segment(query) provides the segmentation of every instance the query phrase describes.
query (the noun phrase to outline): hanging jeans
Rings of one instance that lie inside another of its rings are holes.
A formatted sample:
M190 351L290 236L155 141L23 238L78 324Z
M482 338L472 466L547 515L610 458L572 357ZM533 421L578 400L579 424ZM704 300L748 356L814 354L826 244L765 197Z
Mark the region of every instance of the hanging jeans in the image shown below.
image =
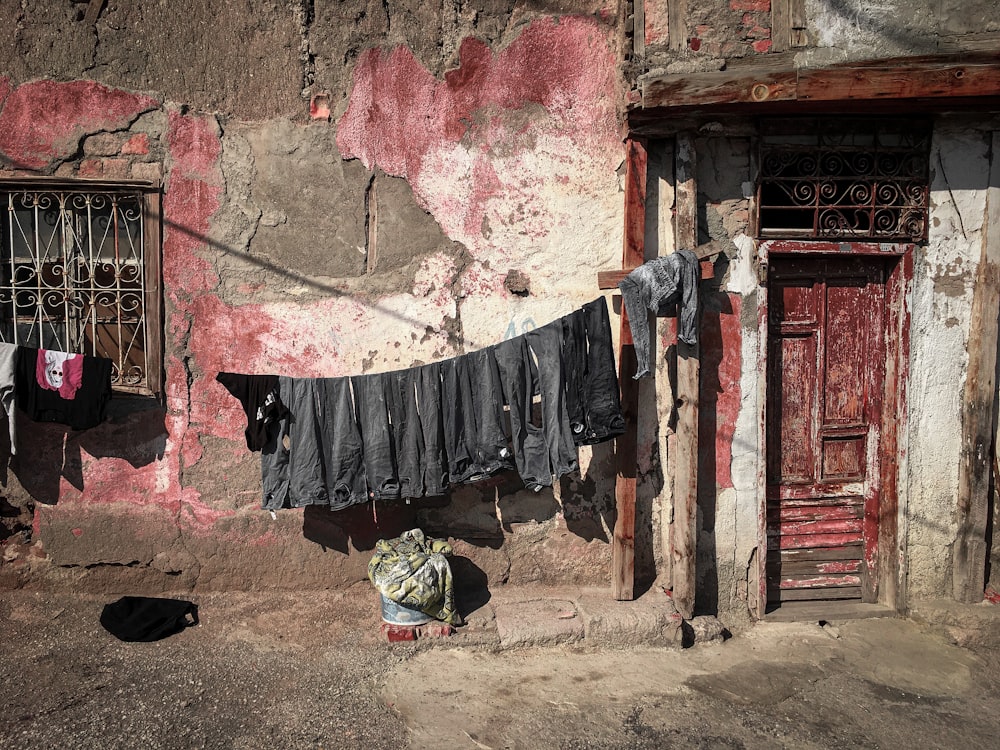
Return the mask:
M565 370L562 358L562 321L558 320L524 334L526 341L537 363L538 387L541 398L542 426L550 474L560 476L579 469L577 449L567 410L565 390Z
M473 472L465 481L475 481L492 475L502 470L514 468L513 454L509 446L509 437L507 433L503 394L499 370L495 355L494 347L488 347L467 354L469 386L472 397L475 433L472 468Z
M586 372L586 326L584 309L579 309L559 320L562 331L562 355L565 372L564 382L567 414L574 440L578 445L582 443L586 426L584 385Z
M390 416L385 374L373 374L350 377L354 392L357 420L364 449L364 459L370 497L377 500L398 500L402 496L398 473L395 441Z
M263 508L272 510L284 507L302 507L308 505L329 505L333 511L366 501L367 497L362 445L354 414L349 381L345 378L278 378L279 397L290 412L280 420L278 430L270 435L262 451Z
M423 473L421 458L424 451L424 442L417 405L418 369L409 369L387 373L383 376L388 398L390 420L400 493L400 497L407 500L422 497L424 493Z
M614 354L609 316L605 299L601 297L583 306L581 310L585 329L585 341L584 374L582 386L582 406L584 430L573 434L577 445L588 445L607 441L623 433L625 425L621 409L619 386ZM579 415L580 406L574 403L574 397L569 393L566 398L570 403L568 410ZM574 355L579 360L581 347L576 345Z
M474 465L475 443L475 410L469 373L469 360L467 354L440 362L442 407L445 447L448 464L449 482L455 484L464 482L477 472Z
M448 460L445 452L445 437L442 401L441 366L439 362L422 366L417 371L417 382L418 410L423 441L423 450L420 457L421 476L425 494L430 496L443 495L447 491L449 484Z
M650 260L632 271L619 283L623 304L628 316L637 362L636 379L650 376L649 347L650 329L647 310L663 316L672 305L678 304L678 339L692 345L697 344L698 324L700 269L699 260L690 250L680 249L671 254Z
M526 487L536 492L552 484L548 453L541 418L534 418L533 399L538 387L538 373L523 335L499 343L495 347L495 354L500 374L504 398L509 407L512 443L516 468Z
M319 379L318 384L321 394L321 401L324 420L322 427L324 450L323 456L325 480L331 510L337 510L368 500L363 446L356 419L349 377Z

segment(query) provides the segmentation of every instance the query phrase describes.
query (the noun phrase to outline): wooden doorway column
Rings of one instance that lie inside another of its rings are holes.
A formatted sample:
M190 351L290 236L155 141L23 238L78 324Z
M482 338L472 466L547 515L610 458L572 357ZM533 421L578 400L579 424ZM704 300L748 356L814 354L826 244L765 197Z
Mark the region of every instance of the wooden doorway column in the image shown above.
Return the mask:
M677 430L673 444L676 455L673 493L674 511L670 553L673 594L678 613L689 619L694 611L697 506L699 347L677 342ZM637 440L638 388L635 380L636 360L628 319L623 305L620 320L619 376L625 433L616 440L616 521L612 544L612 596L618 600L634 599L634 558ZM646 141L630 138L626 141L625 222L622 270L598 273L598 284L601 289L613 289L624 276L645 261L645 209L647 166ZM676 166L676 247L692 249L701 259L719 251L715 247L697 248L697 195L695 179L695 156L693 139L681 134L677 139Z

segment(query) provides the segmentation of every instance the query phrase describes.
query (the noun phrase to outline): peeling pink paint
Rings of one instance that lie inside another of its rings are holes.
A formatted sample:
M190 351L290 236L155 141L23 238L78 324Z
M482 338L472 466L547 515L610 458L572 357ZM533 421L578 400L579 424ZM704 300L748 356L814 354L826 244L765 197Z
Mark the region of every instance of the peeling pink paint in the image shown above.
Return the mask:
M741 395L740 383L742 332L740 320L742 297L734 293L720 293L719 298L722 304L722 312L703 311L700 333L701 363L700 408L703 415L699 435L699 456L701 466L707 469L714 466L714 477L701 476L702 482L713 481L717 488L732 488L733 484L731 473L732 443L740 407Z
M468 194L441 205L436 215L443 227L457 223L466 234L479 234L487 202L499 194L509 197L512 190L537 190L537 181L520 186L501 183L491 162L514 159L535 147L532 138L542 131L557 133L569 149L587 153L597 141L604 148L617 137L615 64L606 27L593 17L571 16L532 21L510 45L496 54L479 39L465 38L459 49L459 67L446 73L442 82L434 78L406 47L368 50L357 63L348 108L338 123L337 142L343 158L359 158L370 168L377 166L388 173L408 179L425 208L429 208L429 196L422 192L422 173L445 180L460 178L469 182ZM467 150L472 161L467 174L453 174L448 171L465 169L458 164L437 164L439 154L459 146ZM457 218L447 222L441 213Z
M217 286L219 279L208 262L196 253L208 240L210 218L219 207L223 188L219 162L221 155L221 144L214 119L210 117L193 117L170 112L167 138L170 156L170 172L164 198L164 238L163 271L165 285L171 292L191 294L209 291Z
M0 148L16 165L31 169L46 167L75 153L82 137L97 132L124 128L140 114L158 107L159 103L154 98L107 87L93 81L75 81L63 83L49 80L42 80L21 85L8 95L0 112Z

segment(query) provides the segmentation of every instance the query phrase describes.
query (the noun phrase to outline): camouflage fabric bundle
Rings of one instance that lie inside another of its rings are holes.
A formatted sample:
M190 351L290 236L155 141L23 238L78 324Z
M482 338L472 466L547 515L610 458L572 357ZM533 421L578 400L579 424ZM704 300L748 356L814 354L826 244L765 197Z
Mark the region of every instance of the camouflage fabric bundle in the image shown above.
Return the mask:
M420 529L413 529L392 540L379 540L376 544L375 553L368 566L368 577L383 596L403 606L418 610L432 617L453 625L462 624L455 606L453 578L447 558L452 552L451 545L444 541L426 538Z

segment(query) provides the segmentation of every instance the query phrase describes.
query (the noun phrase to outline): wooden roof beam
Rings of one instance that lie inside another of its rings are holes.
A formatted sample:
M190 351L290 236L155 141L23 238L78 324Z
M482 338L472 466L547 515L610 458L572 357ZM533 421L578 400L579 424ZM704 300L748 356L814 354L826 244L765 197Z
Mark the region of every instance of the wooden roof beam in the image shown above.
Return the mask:
M959 58L954 56L901 58L842 64L825 68L810 68L779 70L757 70L752 65L726 71L662 76L642 81L640 110L660 109L667 112L683 108L731 108L735 105L757 105L777 103L822 103L951 99L1000 98L1000 52Z

